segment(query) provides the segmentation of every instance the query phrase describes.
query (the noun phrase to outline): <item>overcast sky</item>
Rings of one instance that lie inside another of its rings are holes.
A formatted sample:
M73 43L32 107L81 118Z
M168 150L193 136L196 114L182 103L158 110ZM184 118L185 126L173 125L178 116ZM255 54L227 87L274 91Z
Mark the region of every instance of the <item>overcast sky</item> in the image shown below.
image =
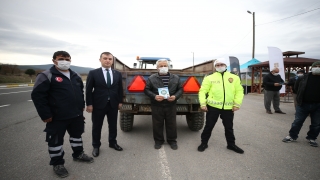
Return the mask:
M36 64L51 64L52 55L55 51L64 50L71 54L73 65L96 68L100 67L99 56L101 52L108 51L131 67L135 61L136 56L146 56L167 57L171 58L174 68L184 68L193 64L193 51L195 64L209 60L227 56L234 56L238 58L241 65L252 58L252 30L253 16L246 11L255 12L256 32L255 58L261 61L268 61L268 46L278 47L283 51L302 51L306 53L303 57L320 59L320 8L320 0L198 0L97 0L93 1L81 0L0 0L0 63L8 63L21 65ZM290 18L284 19L310 10L314 11Z

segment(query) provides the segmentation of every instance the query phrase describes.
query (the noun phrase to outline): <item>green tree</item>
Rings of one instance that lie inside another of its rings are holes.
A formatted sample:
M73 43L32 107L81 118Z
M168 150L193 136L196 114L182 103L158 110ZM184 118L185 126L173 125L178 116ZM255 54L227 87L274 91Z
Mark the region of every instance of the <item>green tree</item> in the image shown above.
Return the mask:
M31 69L27 69L25 72L25 74L28 74L31 78L33 74L34 76L36 72L34 71L36 70Z

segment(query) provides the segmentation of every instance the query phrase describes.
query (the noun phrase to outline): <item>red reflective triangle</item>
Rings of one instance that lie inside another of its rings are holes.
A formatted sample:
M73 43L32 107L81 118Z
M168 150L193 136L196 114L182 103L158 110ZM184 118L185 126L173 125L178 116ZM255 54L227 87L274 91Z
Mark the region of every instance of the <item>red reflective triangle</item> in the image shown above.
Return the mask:
M129 92L143 92L146 85L146 82L142 76L138 75L136 75L128 86L127 88Z
M188 78L183 85L183 91L186 93L198 93L200 88L200 85L196 78L193 76L192 76Z

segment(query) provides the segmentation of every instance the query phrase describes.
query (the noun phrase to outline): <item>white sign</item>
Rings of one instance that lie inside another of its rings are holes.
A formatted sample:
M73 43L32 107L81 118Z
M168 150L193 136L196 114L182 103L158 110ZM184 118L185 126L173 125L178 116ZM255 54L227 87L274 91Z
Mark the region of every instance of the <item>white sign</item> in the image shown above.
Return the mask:
M268 47L269 57L269 67L270 71L275 68L278 68L279 70L279 74L284 81L285 81L285 72L284 67L283 56L282 52L279 48L275 47ZM282 85L282 88L280 89L280 93L285 93L285 85Z

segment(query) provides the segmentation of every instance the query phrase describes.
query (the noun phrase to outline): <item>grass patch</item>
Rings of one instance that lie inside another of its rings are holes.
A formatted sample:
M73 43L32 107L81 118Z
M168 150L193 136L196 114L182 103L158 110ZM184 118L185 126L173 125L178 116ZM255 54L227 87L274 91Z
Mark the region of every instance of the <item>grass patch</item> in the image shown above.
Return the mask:
M34 76L33 75L30 79L30 76L25 74L21 75L0 75L0 83L11 84L28 83L32 82L31 81L31 79L33 83L34 82L36 77Z
M241 83L242 85L246 85L247 83L247 86L251 86L251 79L245 80L246 79L241 79Z
M23 74L19 75L0 75L0 84L4 84L11 85L24 83L22 84L29 84L31 83L31 79L32 79L32 83L34 83L36 78L36 76L35 75L30 78L30 76L26 74ZM85 81L87 77L87 75L81 75L82 80Z

